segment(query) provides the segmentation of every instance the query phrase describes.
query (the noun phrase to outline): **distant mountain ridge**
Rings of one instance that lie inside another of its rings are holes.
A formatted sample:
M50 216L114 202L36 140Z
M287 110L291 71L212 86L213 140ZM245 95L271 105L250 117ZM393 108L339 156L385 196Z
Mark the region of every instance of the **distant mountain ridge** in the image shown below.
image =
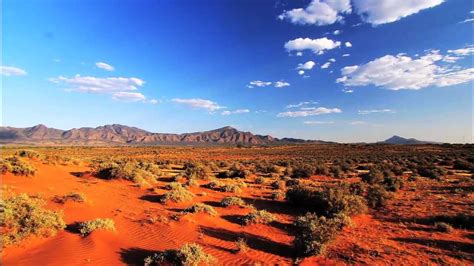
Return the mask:
M95 128L87 127L64 130L49 128L41 124L31 127L24 128L6 127L0 127L0 143L7 144L32 144L55 145L145 145L168 144L244 144L253 145L274 144L297 143L331 143L329 142L287 138L280 139L267 135L257 135L250 132L243 132L229 126L208 131L178 134L164 133L153 133L142 129L116 124L100 126Z
M407 145L418 144L436 144L438 143L434 142L418 140L414 138L405 138L395 135L389 138L384 141L378 143L389 144Z

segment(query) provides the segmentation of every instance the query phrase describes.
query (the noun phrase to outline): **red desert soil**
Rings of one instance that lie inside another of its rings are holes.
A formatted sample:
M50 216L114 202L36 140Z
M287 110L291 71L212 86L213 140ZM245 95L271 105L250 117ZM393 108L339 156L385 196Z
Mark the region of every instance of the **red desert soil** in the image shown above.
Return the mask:
M48 208L63 210L66 224L98 218L112 218L115 222L116 232L93 232L89 237L83 237L71 230L65 230L52 237L43 239L31 238L16 245L5 248L2 253L2 265L119 265L123 264L142 265L144 257L158 251L177 248L188 241L202 245L207 252L216 257L221 265L238 265L259 263L265 265L290 265L293 261L291 226L295 213L286 207L284 201L271 201L265 198L272 191L269 187L262 189L250 185L240 196L248 200L257 208L264 208L276 215L279 221L268 225L252 225L243 227L237 221L238 216L248 213L248 209L235 207L223 208L216 205L222 198L233 194L218 192L204 188L190 188L198 196L193 202L164 205L157 200L164 190L154 192L134 186L131 182L102 180L87 174L81 176L77 174L89 171L88 167L76 166L60 166L44 165L38 162L33 165L39 170L34 177L16 176L8 173L2 177L3 189L16 193L26 193L30 195L39 195L48 201ZM443 183L424 179L416 182L408 182L405 188L397 193L396 198L387 210L360 216L354 218L354 226L346 229L329 248L326 258L314 257L299 261L304 265L341 265L349 263L362 264L401 264L408 265L425 264L472 265L474 244L472 231L457 229L452 233L437 232L421 221L426 217L464 213L473 214L473 193L454 193L452 189L443 187ZM189 214L176 221L169 217L196 202L203 202L213 206L219 214L216 218L203 214ZM68 202L62 205L49 200L56 195L63 195L73 191L82 192L88 200L84 203ZM241 237L246 238L250 249L247 253L235 253L235 241ZM334 182L327 178L315 177L319 182ZM158 187L162 187L168 182L159 181Z

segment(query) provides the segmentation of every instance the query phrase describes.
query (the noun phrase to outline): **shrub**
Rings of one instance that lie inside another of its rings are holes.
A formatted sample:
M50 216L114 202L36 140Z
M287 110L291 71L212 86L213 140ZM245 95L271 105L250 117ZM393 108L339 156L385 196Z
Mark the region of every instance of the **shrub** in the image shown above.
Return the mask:
M376 184L380 183L384 180L384 176L382 172L379 170L375 169L371 169L368 173L363 174L361 177L362 181L363 181L369 184Z
M307 213L306 215L298 217L294 223L297 229L297 233L294 240L294 246L299 256L305 256L320 255L324 253L328 244L335 239L338 233L342 228L350 223L350 218L344 215L339 214L332 218L328 218L323 216L318 216L314 213Z
M181 183L177 182L172 182L168 184L165 187L165 189L170 190L178 189L182 189L183 187Z
M4 159L0 157L0 170L1 174L6 174L4 173L9 172L15 175L24 175L26 176L35 175L36 171L36 169L32 166L26 162L15 156L13 156Z
M286 185L287 184L283 181L274 181L273 183L272 181L271 187L274 189L284 189Z
M308 178L312 175L313 171L313 169L309 166L300 166L302 167L293 168L293 169L291 177L294 178Z
M0 199L0 226L3 228L2 233L2 246L4 246L18 242L31 235L41 236L43 237L55 235L57 231L64 229L66 226L61 213L45 209L43 207L45 203L39 199L31 198L25 194L20 194L1 201Z
M168 263L172 265L190 265L194 266L201 265L208 265L213 264L217 261L214 257L204 252L204 251L200 245L193 243L184 245L178 250L167 250L163 252L157 253L144 259L144 266L157 266L162 265Z
M366 211L367 207L364 199L360 196L352 194L346 188L340 187L335 187L333 188L329 187L318 189L302 186L296 186L289 189L286 194L287 199L292 205L307 207L309 211L312 211L325 216L333 216L339 213L344 213L348 215L353 215L362 213Z
M287 180L285 185L288 187L301 185L301 183L302 183L300 179L291 179Z
M447 223L443 222L436 222L434 225L437 231L449 233L453 231L454 230L452 226Z
M351 183L349 186L349 190L352 194L361 196L362 195L364 194L366 190L366 186L365 183L361 182L357 182L355 183Z
M246 215L242 218L242 222L244 225L255 224L267 224L272 222L276 220L275 216L265 210L253 210L253 211Z
M41 155L37 152L32 150L22 150L15 153L15 155L17 155L21 157L26 157L31 159L32 158L39 158L40 156Z
M240 238L235 242L236 248L236 253L245 253L247 252L249 248L245 239L244 238Z
M188 208L187 208L182 212L187 213L206 213L212 216L217 216L217 213L213 207L209 205L201 203L197 203L192 206Z
M224 207L233 206L246 207L246 203L240 198L239 197L229 196L230 197L226 197L221 200L220 205Z
M186 183L187 186L192 187L199 187L199 182L195 179L189 179Z
M265 178L258 176L260 177L255 178L255 184L264 184L265 182Z
M383 183L388 191L396 192L397 191L402 188L403 188L404 182L402 178L398 177L388 176L390 177L385 177L384 181Z
M167 192L162 196L161 201L161 202L166 203L170 201L175 202L183 202L192 200L195 196L194 194L183 187L182 186L173 189Z
M107 219L97 218L97 219L89 221L87 221L79 223L79 231L82 236L87 236L93 232L93 231L100 230L104 230L115 231L115 224L113 220L111 219Z
M53 199L53 201L57 203L62 204L66 203L68 201L80 202L81 203L86 201L86 200L85 196L81 193L75 192L71 192L67 194L62 196L55 196Z
M242 187L237 184L227 184L221 187L221 191L226 192L241 193L242 191Z
M368 188L367 195L367 200L369 207L376 209L378 209L386 206L388 202L388 201L391 197L391 195L387 192L383 186L377 185L373 185Z
M272 192L271 197L274 200L280 200L284 198L285 197L285 193L283 191L279 190L278 191Z
M184 166L184 175L189 179L207 179L209 175L209 169L200 164L192 163L186 163Z

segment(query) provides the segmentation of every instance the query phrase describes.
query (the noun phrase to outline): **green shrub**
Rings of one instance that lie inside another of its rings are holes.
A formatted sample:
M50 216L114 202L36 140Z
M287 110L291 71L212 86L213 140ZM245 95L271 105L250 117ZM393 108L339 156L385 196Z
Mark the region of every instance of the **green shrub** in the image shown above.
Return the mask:
M313 174L313 170L311 166L305 165L306 166L301 166L293 169L291 177L294 178L308 178Z
M255 178L255 184L264 184L265 182L265 178L258 176L260 177Z
M6 174L4 173L9 172L15 175L24 175L26 176L35 175L35 174L37 170L32 166L26 162L15 156L13 156L4 159L0 157L0 173L2 174Z
M97 218L97 219L89 221L87 221L79 223L79 232L80 232L82 236L86 236L97 230L102 230L115 231L115 224L113 220L111 219L107 219Z
M224 207L233 206L246 207L246 203L240 198L239 197L229 196L230 197L226 197L221 200L220 205Z
M188 208L187 208L182 212L187 213L206 213L212 216L217 216L218 213L215 210L212 206L205 204L201 203L197 203L192 206Z
M41 155L37 152L32 150L21 150L17 152L14 154L21 157L32 158L39 158L40 156Z
M286 194L287 201L296 206L300 206L308 208L308 211L316 212L317 214L327 216L333 216L339 213L344 213L351 216L357 214L364 213L367 209L365 201L362 196L351 194L347 188L341 187L327 187L319 189L303 186L296 186L289 189Z
M255 224L267 224L272 222L276 220L275 216L265 210L253 210L253 211L246 215L242 218L242 222L244 225Z
M178 250L167 250L163 252L157 253L144 259L144 266L160 266L165 264L189 266L208 265L214 264L217 261L214 257L204 252L203 248L199 245L194 243L184 245Z
M245 239L244 238L240 238L235 242L236 248L236 253L246 253L249 249L249 248Z
M63 204L67 202L67 201L71 201L78 202L82 203L86 201L86 196L85 198L84 194L76 192L71 192L67 194L62 196L57 196L53 197L53 201L57 203Z
M62 217L62 213L45 209L43 207L45 203L41 199L31 198L25 194L20 194L1 201L0 199L0 225L2 228L2 246L4 246L16 243L31 235L41 236L43 237L55 235L57 231L64 229L66 226Z
M371 169L368 173L363 174L361 177L362 181L363 181L369 184L377 184L383 182L384 178L384 174L379 170L375 169Z
M434 225L437 231L449 233L453 231L454 230L452 226L450 224L443 222L436 222Z
M161 201L161 202L166 203L170 201L175 202L184 202L192 200L195 196L194 194L183 187L177 187L167 192L162 196Z
M337 235L342 229L346 225L350 224L350 218L342 214L337 215L333 218L329 218L322 216L318 216L314 213L307 213L306 215L298 217L297 218L294 223L297 233L294 240L294 245L298 256L305 256L320 255L324 253L328 244L335 239Z
M391 197L391 195L387 192L383 186L379 185L373 185L368 188L367 195L367 202L370 208L378 209L384 207L387 205L388 201Z

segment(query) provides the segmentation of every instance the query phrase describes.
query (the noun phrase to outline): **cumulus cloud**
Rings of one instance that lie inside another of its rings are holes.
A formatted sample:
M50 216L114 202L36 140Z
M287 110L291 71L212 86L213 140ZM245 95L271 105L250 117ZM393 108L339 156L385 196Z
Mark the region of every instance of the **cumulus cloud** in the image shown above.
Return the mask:
M76 75L75 77L69 78L62 76L55 78L49 78L51 82L65 86L65 90L71 92L94 93L111 95L112 99L125 102L141 102L155 104L159 102L155 99L147 100L146 96L139 92L136 91L145 84L145 81L138 78L116 77L98 78L100 77L84 76Z
M317 39L303 38L299 38L291 40L285 43L284 47L288 52L295 51L311 50L314 53L318 54L322 54L326 51L339 47L341 44L341 42L332 40L325 37Z
M377 25L389 23L397 21L403 18L419 12L422 10L440 5L445 0L412 0L408 1L392 0L353 0L353 4L357 13L363 18L363 20L373 25Z
M391 109L375 109L373 110L359 110L358 113L360 115L365 115L377 113L395 113L397 112Z
M350 42L345 42L345 46L348 47L352 47L352 43Z
M301 102L300 102L296 104L290 104L285 107L285 108L289 109L290 108L298 108L310 105L314 105L319 103L316 101L303 101Z
M113 71L115 69L112 65L102 62L97 62L95 63L96 67L97 67L104 70L109 71Z
M305 74L304 70L299 70L298 73L300 75L304 75Z
M216 104L218 103L209 100L197 98L181 99L183 98L175 98L170 101L180 104L185 105L193 108L204 109L212 112L217 110L227 108Z
M291 84L282 80L274 82L266 81L255 80L250 82L247 85L248 88L261 87L267 87L272 85L272 83L274 87L279 88L290 86Z
M321 67L323 69L325 69L330 68L328 67L332 64L329 62L324 63Z
M324 114L337 113L341 113L342 111L341 109L337 108L336 108L316 107L318 108L307 108L304 110L302 109L295 111L280 112L277 116L280 117L303 117L320 115Z
M303 124L308 125L319 125L330 124L334 124L334 122L332 121L304 121Z
M277 81L274 83L274 87L279 88L290 86L290 83L283 81Z
M302 64L301 63L299 64L298 65L296 69L299 70L308 70L312 69L315 65L315 62L313 61L308 61Z
M73 91L83 92L98 93L110 93L122 91L135 91L139 87L143 86L145 82L139 78L113 77L101 78L97 77L77 75L71 78L60 76L56 78L51 78L50 81L60 84L64 84L69 86L68 90Z
M334 36L335 35L337 35L341 34L341 30L337 30L333 31Z
M291 23L305 25L305 24L320 25L329 25L342 20L341 14L346 13L351 13L351 9L350 0L312 0L306 8L298 8L283 12L278 18L282 20L289 20Z
M392 55L387 55L376 59L365 64L345 67L341 70L342 76L336 80L346 86L363 86L372 85L392 90L411 89L416 90L431 86L444 87L468 82L474 80L474 68L463 69L459 66L447 65L442 63L444 56L440 54L438 50L431 50L422 56L412 57L404 54ZM448 53L458 55L462 57L466 56L469 52L465 49L449 50Z
M8 66L0 66L0 74L4 76L20 76L25 75L28 73L24 70L16 67Z
M120 101L130 102L145 101L146 99L146 98L142 93L134 92L116 92L112 94L112 98L115 100Z
M248 109L238 109L233 111L227 110L226 110L221 113L221 115L226 115L239 114L248 113L251 111Z
M394 22L406 17L417 13L425 9L431 8L442 4L444 0L409 0L404 1L396 0L353 0L351 5L351 0L313 0L304 8L297 8L283 12L278 18L282 20L287 20L294 24L307 25L316 25L320 26L333 24L344 20L344 15L350 14L354 10L364 21L373 25L379 25Z

